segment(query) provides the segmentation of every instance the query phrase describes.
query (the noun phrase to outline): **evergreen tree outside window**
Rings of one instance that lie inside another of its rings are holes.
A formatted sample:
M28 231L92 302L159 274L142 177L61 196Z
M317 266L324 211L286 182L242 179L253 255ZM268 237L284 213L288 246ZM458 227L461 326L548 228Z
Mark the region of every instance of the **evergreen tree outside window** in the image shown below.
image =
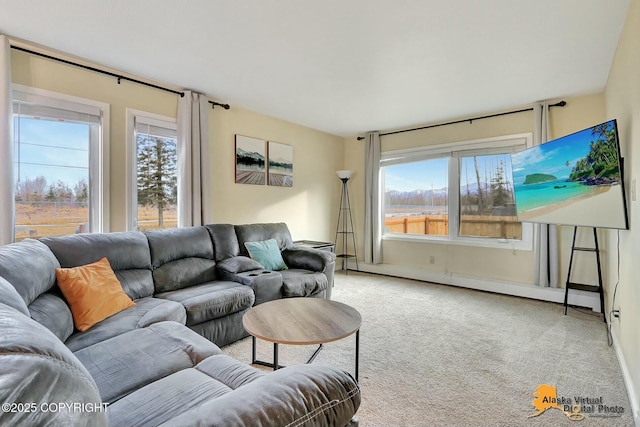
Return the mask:
M496 155L478 155L460 158L460 224L459 235L463 236L505 239L521 239L522 233L522 226L517 219L513 184L511 176L510 156L506 154L498 154Z
M135 119L135 203L133 203L134 219L134 228L141 231L177 227L177 135L175 123L146 117L138 114Z

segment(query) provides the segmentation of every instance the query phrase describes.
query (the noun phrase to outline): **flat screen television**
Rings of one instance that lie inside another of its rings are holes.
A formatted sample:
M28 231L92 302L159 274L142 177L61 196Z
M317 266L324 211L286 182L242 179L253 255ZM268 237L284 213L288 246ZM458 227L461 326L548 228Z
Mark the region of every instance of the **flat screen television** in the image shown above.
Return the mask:
M628 229L628 222L617 123L614 119L528 149L511 154L512 169L517 216L519 221L603 228Z

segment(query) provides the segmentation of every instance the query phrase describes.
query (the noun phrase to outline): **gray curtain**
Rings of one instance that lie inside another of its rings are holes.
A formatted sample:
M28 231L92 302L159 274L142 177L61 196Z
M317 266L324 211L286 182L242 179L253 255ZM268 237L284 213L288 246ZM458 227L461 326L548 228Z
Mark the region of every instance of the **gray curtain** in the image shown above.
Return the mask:
M208 123L209 111L209 105L207 96L186 90L184 96L179 100L178 109L178 174L179 178L178 191L178 223L179 227L201 225L213 222L212 213L212 207L209 146L209 127Z
M0 219L0 246L13 242L14 238L15 205L14 198L15 187L13 173L14 169L13 164L14 157L13 146L13 120L11 94L11 73L10 46L8 38L4 35L0 35Z
M534 224L534 283L543 287L558 287L558 248L557 225ZM534 105L534 145L539 145L546 142L550 139L549 116L549 107L547 101Z
M365 261L367 263L379 264L382 263L382 257L381 234L382 228L380 190L380 159L381 145L379 132L371 132L366 135L365 142L365 225L364 247Z

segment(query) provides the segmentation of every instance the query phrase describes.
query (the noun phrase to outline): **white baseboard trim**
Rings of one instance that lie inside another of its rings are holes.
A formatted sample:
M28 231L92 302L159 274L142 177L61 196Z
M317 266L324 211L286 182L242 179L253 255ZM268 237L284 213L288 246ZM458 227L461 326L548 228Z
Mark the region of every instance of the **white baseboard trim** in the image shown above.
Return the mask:
M616 329L611 328L612 341L621 370L629 399L631 404L631 408L635 425L636 427L640 427L640 407L638 404L638 394L633 385L627 363L620 347Z
M514 283L500 281L478 277L469 276L452 273L442 273L414 267L385 264L371 264L359 263L359 271L404 278L462 287L472 289L509 295L563 304L565 291L563 288L552 288L535 286L530 284ZM599 296L597 293L575 290L571 290L569 294L568 303L576 306L590 308L596 312L601 312Z

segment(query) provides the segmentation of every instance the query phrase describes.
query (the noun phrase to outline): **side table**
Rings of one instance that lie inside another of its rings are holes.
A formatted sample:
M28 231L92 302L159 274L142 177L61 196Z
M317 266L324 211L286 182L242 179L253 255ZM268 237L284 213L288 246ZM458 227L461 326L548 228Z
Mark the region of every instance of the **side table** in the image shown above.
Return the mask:
M303 247L316 249L323 250L331 252L335 252L335 243L329 242L325 242L309 240L300 240L296 241L292 241L294 245Z

